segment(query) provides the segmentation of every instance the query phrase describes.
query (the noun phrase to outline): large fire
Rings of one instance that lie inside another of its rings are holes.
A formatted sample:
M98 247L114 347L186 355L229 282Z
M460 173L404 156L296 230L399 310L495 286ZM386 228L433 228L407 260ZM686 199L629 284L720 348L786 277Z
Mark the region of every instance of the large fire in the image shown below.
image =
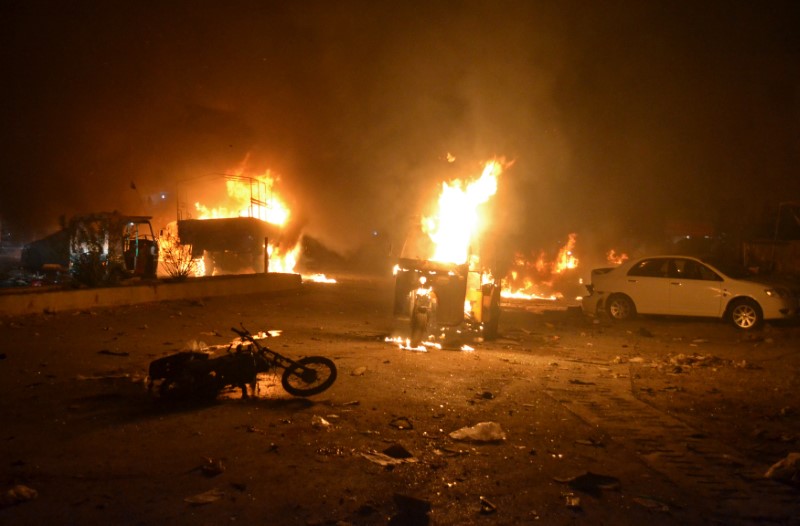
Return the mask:
M501 161L493 160L486 163L480 177L470 183L459 180L442 183L442 190L438 200L438 207L434 214L424 217L422 223L423 232L428 235L434 246L433 254L429 259L433 261L460 264L466 263L470 254L470 249L476 237L487 225L487 218L483 216L481 205L485 204L497 191L498 177L502 171Z
M290 208L277 190L278 179L270 170L258 175L249 176L243 175L243 169L238 169L234 175L225 175L225 192L214 193L212 198L206 198L214 204L194 201L194 214L189 214L191 218L201 220L233 218L240 217L254 218L282 229L289 224L291 217ZM267 246L261 245L268 256L268 268L269 272L294 273L301 251L299 240L291 240L269 239ZM160 241L163 254L186 254L185 246L179 250L173 246L177 236L177 228L173 224L168 226L168 231L172 231L173 235ZM191 271L188 275L203 276L212 273L207 270L203 257L191 261ZM336 281L321 275L315 275L303 278L313 281L330 282Z
M290 217L290 210L284 201L277 193L275 188L276 180L268 169L265 173L251 177L236 175L227 177L225 183L227 196L219 206L210 207L196 201L194 205L199 219L242 217L253 217L278 226L286 226Z
M512 266L503 282L502 296L506 298L556 300L562 298L563 294L557 290L556 281L570 270L577 268L579 262L574 253L577 237L576 233L569 233L567 243L561 247L554 259L549 259L548 255L543 251L534 259L529 259L520 253L516 254Z

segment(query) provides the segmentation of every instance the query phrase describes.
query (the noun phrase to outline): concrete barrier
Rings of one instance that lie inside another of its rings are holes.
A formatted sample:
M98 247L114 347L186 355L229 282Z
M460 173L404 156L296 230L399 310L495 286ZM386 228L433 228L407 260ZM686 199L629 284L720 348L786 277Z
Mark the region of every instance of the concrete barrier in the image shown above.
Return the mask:
M300 288L302 281L301 276L297 274L270 273L266 274L237 275L194 278L179 282L161 281L103 288L64 290L13 291L0 294L0 316L16 316L28 314L81 310L180 299L295 290Z

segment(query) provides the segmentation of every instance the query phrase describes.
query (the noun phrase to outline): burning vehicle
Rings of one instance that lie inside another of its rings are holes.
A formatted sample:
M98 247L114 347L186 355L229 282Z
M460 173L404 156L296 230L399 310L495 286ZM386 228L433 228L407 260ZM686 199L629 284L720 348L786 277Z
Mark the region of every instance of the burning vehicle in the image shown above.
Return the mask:
M269 267L267 248L271 239L276 239L280 234L279 229L269 223L253 217L237 217L233 218L201 219L178 220L177 224L179 237L182 243L191 246L192 257L196 259L202 258L205 275L212 275L216 272L225 273L241 272L243 268L256 273L268 271Z
M115 283L131 277L155 278L158 260L158 245L148 216L125 215L115 211L90 214L73 217L60 231L25 246L20 257L23 268L33 271L57 268L67 269L74 282L90 286Z
M485 166L480 178L469 183L458 180L443 184L436 211L431 216L425 216L409 235L394 269L395 281L393 312L397 325L406 328L409 336L405 343L410 348L420 348L425 345L452 345L471 334L490 340L496 337L500 312L500 288L489 269L484 266L479 253L470 248L478 245L480 235L487 225L486 217L482 217L482 206L496 193L498 176L503 169L500 161L489 161Z

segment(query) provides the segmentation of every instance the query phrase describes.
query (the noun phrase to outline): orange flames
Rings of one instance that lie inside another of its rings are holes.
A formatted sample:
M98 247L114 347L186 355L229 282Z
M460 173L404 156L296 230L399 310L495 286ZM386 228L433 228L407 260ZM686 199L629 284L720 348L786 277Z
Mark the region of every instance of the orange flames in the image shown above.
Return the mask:
M611 249L606 255L607 260L609 264L620 265L628 259L628 255L624 253L617 254L615 250Z
M259 175L249 176L243 175L244 168L234 170L235 175L225 175L225 194L218 194L208 200L212 201L213 205L202 203L198 201L194 202L195 218L200 220L242 217L252 217L276 226L282 229L288 226L291 218L290 208L277 190L278 177L268 170ZM271 238L266 248L269 259L269 272L294 273L301 251L301 245L298 240L293 246L283 246ZM206 275L205 262L200 257L192 262L193 271L189 275L200 276ZM322 274L308 277L311 281L327 282L336 282ZM171 240L162 241L162 250L166 248L175 254L175 249L168 246Z
M276 192L275 188L276 180L268 169L265 173L251 177L236 175L227 177L225 182L227 197L222 203L214 207L209 207L198 202L195 203L195 208L198 213L198 219L242 217L254 217L271 224L283 227L287 225L290 217L290 210L284 201Z
M577 238L577 234L570 233L566 244L560 248L554 260L548 260L546 253L542 251L536 259L532 261L527 259L520 253L516 253L511 270L503 281L502 296L507 298L526 299L540 299L555 300L563 297L562 292L554 290L556 279L570 270L577 268L579 262L574 253Z
M462 264L467 262L472 244L481 231L486 228L488 222L481 205L485 204L497 191L498 177L502 171L502 162L493 160L486 163L480 177L470 183L459 180L443 183L436 213L423 218L422 225L423 232L429 237L434 247L433 255L429 259L433 261Z

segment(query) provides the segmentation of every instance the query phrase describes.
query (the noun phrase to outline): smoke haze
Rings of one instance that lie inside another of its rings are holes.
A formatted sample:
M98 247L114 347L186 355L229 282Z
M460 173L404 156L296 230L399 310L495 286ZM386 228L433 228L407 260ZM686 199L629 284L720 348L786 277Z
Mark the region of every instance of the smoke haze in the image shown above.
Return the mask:
M497 155L515 163L501 178L495 209L497 237L511 250L540 250L574 232L602 240L662 233L667 220L712 221L739 228L764 208L800 194L800 72L800 10L795 2L725 2L681 3L643 2L402 2L392 6L374 2L233 2L222 4L199 2L19 2L2 8L3 116L1 218L33 236L55 230L60 215L115 209L173 219L182 192L192 192L196 182L243 165L253 176L271 169L303 230L343 253L361 246L377 233L396 240L445 178L479 174L483 162Z

